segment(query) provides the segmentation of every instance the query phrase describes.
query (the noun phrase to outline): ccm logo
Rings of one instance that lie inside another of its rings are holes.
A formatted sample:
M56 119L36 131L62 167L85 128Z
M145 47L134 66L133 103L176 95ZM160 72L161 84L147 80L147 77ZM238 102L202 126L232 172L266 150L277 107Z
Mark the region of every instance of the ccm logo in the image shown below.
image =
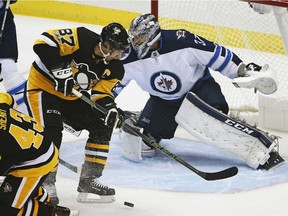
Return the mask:
M67 69L63 69L56 72L57 77L58 76L62 76L68 74L72 73L71 72L71 69L69 68Z
M65 69L57 70L53 71L53 75L57 78L61 79L65 79L72 75L72 71L71 68L69 68Z
M226 124L231 126L235 128L248 134L250 134L254 132L254 130L252 130L245 126L233 121L229 119L228 118L225 122Z

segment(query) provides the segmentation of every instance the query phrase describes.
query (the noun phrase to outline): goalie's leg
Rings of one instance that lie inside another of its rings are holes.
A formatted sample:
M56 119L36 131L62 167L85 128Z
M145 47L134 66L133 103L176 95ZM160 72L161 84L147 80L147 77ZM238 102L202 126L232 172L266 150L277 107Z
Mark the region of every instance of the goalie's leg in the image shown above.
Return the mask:
M173 102L164 100L155 96L151 96L147 102L142 112L141 113L125 111L125 118L129 118L125 122L137 130L143 130L143 134L153 138L157 142L159 143L161 139L170 139L174 137L174 134L178 125L175 121L175 116L182 101ZM155 148L151 146L140 138L136 136L129 131L124 129L120 131L119 137L122 143L122 152L124 157L134 161L138 161L142 159L142 157L151 157L155 155Z
M119 137L122 143L122 153L124 157L128 159L136 162L142 159L142 157L151 157L155 156L155 148L146 143L138 136L132 133L128 130L124 128L120 130ZM125 111L125 119L126 117L125 123L128 124L136 130L141 131L146 135L152 137L150 133L146 130L143 131L143 128L139 127L137 124L140 114L140 112L135 112ZM156 138L157 142L161 140Z
M283 159L278 153L276 149L276 144L274 139L270 137L267 133L238 120L230 117L220 112L207 104L195 95L192 93L188 93L179 110L176 116L176 121L191 134L200 140L212 146L222 150L247 163L247 165L255 169L258 168L262 168L269 169L283 163Z

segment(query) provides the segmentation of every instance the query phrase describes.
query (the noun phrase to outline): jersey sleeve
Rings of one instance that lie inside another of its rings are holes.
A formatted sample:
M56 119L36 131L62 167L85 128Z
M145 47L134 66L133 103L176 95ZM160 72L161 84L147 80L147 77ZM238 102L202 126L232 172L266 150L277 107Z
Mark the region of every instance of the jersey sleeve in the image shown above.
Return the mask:
M114 60L109 63L108 67L104 72L102 76L95 86L92 88L91 97L93 101L98 103L106 108L110 109L111 108L116 106L115 102L114 101L115 90L117 86L121 81L124 75L124 69L123 64L120 62L122 61Z
M14 108L18 105L17 104L14 99L10 94L6 93L0 93L0 103L8 104L9 106Z
M48 69L54 68L54 67L59 65L64 62L71 61L72 57L70 56L80 48L79 43L77 31L77 28L73 28L69 29L59 29L49 30L43 33L39 39L35 41L33 48L35 52Z
M236 54L229 49L225 47L211 41L205 39L195 34L190 34L189 36L191 43L191 52L193 56L197 63L210 68L215 71L217 71L230 78L234 78L237 77L237 71L239 66L242 61Z

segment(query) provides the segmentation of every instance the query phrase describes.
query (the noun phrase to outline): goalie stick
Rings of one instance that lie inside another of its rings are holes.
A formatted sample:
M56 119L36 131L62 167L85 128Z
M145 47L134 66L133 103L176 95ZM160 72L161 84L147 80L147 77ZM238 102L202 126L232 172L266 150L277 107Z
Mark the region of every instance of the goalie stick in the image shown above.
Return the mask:
M130 126L124 122L123 121L122 127L125 128L136 135L141 137L142 139L146 141L152 146L158 149L164 153L171 158L178 162L204 179L209 181L212 180L216 180L228 178L234 176L238 173L238 168L236 167L231 167L221 171L217 172L204 172L197 169L182 159L172 153L155 141L154 139L150 138L139 131ZM107 110L101 106L95 103L78 91L74 89L72 89L72 93L96 109L104 114L107 114Z
M3 20L0 31L0 45L2 42L2 38L4 30L4 29L6 22L6 21L8 10L10 6L10 0L7 0L6 4L5 9Z

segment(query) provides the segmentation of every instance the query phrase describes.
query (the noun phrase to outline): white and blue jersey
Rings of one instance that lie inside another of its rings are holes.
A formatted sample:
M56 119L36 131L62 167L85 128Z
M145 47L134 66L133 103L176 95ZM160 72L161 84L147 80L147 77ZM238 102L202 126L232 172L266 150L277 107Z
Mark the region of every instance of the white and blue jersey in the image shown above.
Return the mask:
M119 94L124 87L129 84L130 80L135 80L140 87L151 95L159 97L165 100L174 101L182 98L189 92L196 82L202 79L206 79L211 76L209 72L208 68L219 72L232 79L237 77L237 71L238 67L242 61L237 55L226 48L213 42L207 40L199 36L184 30L162 30L161 33L160 46L158 50L150 52L142 59L138 60L136 52L132 49L128 57L123 60L125 70L125 74L123 79L116 89L116 93Z

